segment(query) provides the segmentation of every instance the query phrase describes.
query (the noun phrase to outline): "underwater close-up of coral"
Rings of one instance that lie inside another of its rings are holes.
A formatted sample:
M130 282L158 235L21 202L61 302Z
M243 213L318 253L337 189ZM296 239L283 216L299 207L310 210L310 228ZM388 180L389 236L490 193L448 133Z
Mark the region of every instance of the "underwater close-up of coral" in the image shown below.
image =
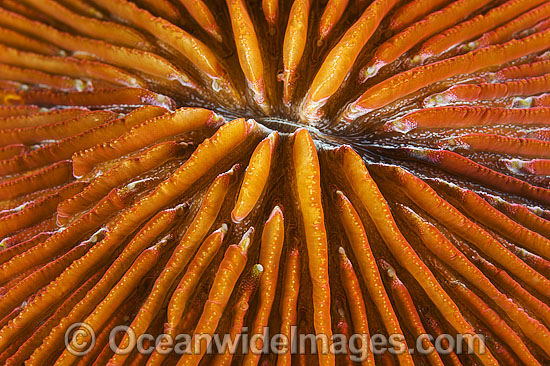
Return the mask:
M0 0L0 365L19 366L157 365L177 366L484 365L550 366L550 0ZM218 347L220 336L241 342L234 349Z

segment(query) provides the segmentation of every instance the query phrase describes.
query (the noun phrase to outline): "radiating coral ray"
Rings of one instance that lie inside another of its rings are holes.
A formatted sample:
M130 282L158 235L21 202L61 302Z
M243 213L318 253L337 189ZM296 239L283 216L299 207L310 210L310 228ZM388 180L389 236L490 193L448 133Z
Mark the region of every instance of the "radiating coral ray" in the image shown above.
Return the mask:
M364 12L361 16L343 36L336 46L332 49L324 60L319 70L316 74L311 86L301 107L301 118L306 122L314 122L319 119L322 114L320 110L331 96L337 91L348 74L362 49L370 38L384 17L397 1L375 0Z
M132 87L144 87L145 83L141 78L136 75L128 73L121 69L95 61L61 56L48 56L37 53L27 52L14 48L0 45L0 60L5 63L27 68L31 68L54 74L60 74L70 76L74 78L86 78L102 80L116 85L120 85Z
M348 4L348 0L329 0L324 10L320 20L319 31L319 44L322 44L323 40L328 37L329 34L332 29L338 22L342 16Z
M111 43L129 47L144 48L149 48L145 37L132 29L113 22L109 22L88 17L81 16L72 12L62 5L55 1L47 1L25 0L25 2L59 21L68 25L72 28L84 34L93 38L103 39Z
M424 43L416 57L418 58L416 61L424 60L430 57L436 56L448 50L461 43L490 30L497 25L502 24L518 16L525 11L537 5L544 3L544 0L535 0L531 1L519 0L508 1L501 5L492 9L485 14L481 14L467 21L460 23L440 34L435 35Z
M550 359L550 9L547 0L332 0L322 1L300 0L0 0L0 364L15 366L153 366L432 365L547 365ZM150 352L141 352L133 340L143 339ZM93 345L84 355L73 352L84 343ZM133 332L110 334L120 326L129 326ZM192 343L177 344L180 336L189 336Z
M281 78L284 84L283 99L286 104L290 104L295 89L297 68L302 58L306 45L309 23L309 15L311 4L311 0L300 0L293 3L289 16L289 22L286 29L283 45L283 56L284 70Z
M212 13L207 6L202 0L179 0L184 6L193 18L202 28L213 36L217 41L222 42L223 40L221 32L217 23Z
M445 8L431 14L422 20L413 24L390 39L378 47L373 59L360 71L360 77L364 80L375 75L380 68L396 60L417 43L437 33L460 20L483 6L489 2L488 0L475 1L471 0L459 0L453 2ZM413 59L413 62L417 60Z
M316 333L331 336L330 299L330 290L328 270L328 247L321 196L319 163L316 149L309 133L304 129L300 129L294 134L293 151L293 156L296 185L296 195L303 222L309 262L309 270L313 286L312 293L315 316L314 323ZM323 365L334 364L334 355L326 354L319 357L319 363ZM319 348L326 347L321 340L317 340Z
M412 299L406 287L400 279L398 278L394 268L382 259L380 261L380 265L389 279L392 294L397 307L405 319L405 324L416 337L424 342L426 349L434 346L429 339L424 336L426 333L419 315L415 307ZM438 353L432 353L427 356L431 365L444 365Z
M541 20L548 18L548 11L550 7L549 3L543 3L543 4L527 12L505 24L493 30L482 35L480 38L473 42L473 47L481 47L493 44L501 43L511 38L515 33L525 29L529 29L535 25Z
M340 191L336 191L337 203L341 218L345 231L354 253L358 260L359 265L364 277L369 293L379 312L385 327L389 334L403 334L396 316L395 311L384 288L378 267L377 266L361 220L357 212L347 197ZM398 355L402 364L412 364L412 360L409 354L406 353Z
M256 205L267 183L271 168L274 151L276 148L279 138L278 132L273 132L261 142L257 146L253 153L247 170L243 179L242 185L234 208L231 214L233 221L239 222L246 218Z
M235 41L235 45L242 71L253 94L253 99L261 108L266 114L270 114L270 110L264 79L264 69L262 57L259 47L257 35L245 4L243 0L226 0L229 11Z

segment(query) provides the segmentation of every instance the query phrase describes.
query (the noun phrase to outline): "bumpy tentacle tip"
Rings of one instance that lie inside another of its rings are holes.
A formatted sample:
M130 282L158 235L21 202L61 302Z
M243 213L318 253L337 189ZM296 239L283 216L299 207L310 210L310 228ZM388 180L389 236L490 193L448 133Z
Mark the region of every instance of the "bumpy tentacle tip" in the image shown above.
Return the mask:
M96 243L100 241L107 235L108 231L106 228L101 228L93 234L90 237L88 241L92 243Z
M477 48L478 47L478 43L473 41L467 44L467 47L471 50L473 50Z
M270 115L272 112L271 106L266 96L264 82L263 77L258 78L260 79L254 80L247 80L247 83L252 93L252 96L255 103L266 115Z
M271 221L272 220L276 217L278 217L282 218L283 216L283 212L279 204L277 204L273 209L270 214L267 220L267 222ZM233 210L231 214L233 222L237 224L242 222L248 215L240 215L235 212L235 210Z
M231 99L227 100L223 101L237 108L241 108L243 105L243 96L239 93L237 91L232 83L223 70L219 72L223 75L222 76L212 77L211 88L214 93L218 93L223 92Z
M448 104L451 100L456 100L456 98L452 98L452 94L447 93L443 92L445 93L441 93L435 94L424 99L423 106L427 108L430 107L439 106Z
M432 54L424 52L420 52L412 57L410 60L411 65L416 66L423 64L425 60L426 60L430 57L435 56Z
M179 204L176 206L174 208L175 211L177 216L181 216L182 215L187 211L189 207L189 203L185 202L180 204Z
M243 236L238 246L240 247L242 252L245 253L251 245L255 230L254 227L250 227L246 233Z
M304 128L300 128L294 132L294 138L295 142L297 142L309 144L314 144L312 137L308 130Z
M322 108L326 104L326 99L316 100L312 99L309 92L300 108L300 121L305 124L310 125L316 125L321 119L323 115Z
M259 126L257 122L253 119L248 119L246 122L246 133L247 135L252 133L258 130L259 128Z
M534 173L530 163L517 159L500 159L500 160L506 167L510 172L517 174L531 173L532 174Z
M398 132L404 134L405 134L416 128L416 124L412 121L409 120L405 118L404 118L396 120L392 121L391 121L384 124L383 129L386 132Z
M343 247L339 247L338 249L338 253L340 258L341 263L344 264L350 264L349 259L345 250Z
M264 271L264 267L260 264L255 264L252 269L251 274L252 276L257 277L262 275Z
M154 95L154 100L151 100L151 104L166 108L167 109L173 112L176 108L176 102L171 98L167 96L159 94Z
M222 43L223 43L223 37L219 29L216 27L217 28L212 28L209 32L217 42Z
M228 230L228 225L224 223L223 225L222 223L222 225L219 230L220 230L221 234L225 236L227 234Z
M479 41L472 41L465 44L463 44L460 46L458 48L460 52L469 52L486 45L487 44L484 44L478 40Z
M335 187L331 187L333 188L332 190L333 196L336 202L337 207L339 210L343 209L343 202L347 199L345 195L342 191Z
M378 262L378 263L380 267L384 272L390 280L394 280L396 278L396 274L395 270L387 261L383 259L379 259Z
M235 209L231 211L231 218L233 223L238 224L242 222L246 216L245 215L241 215L237 213Z
M277 78L278 81L283 82L283 102L287 107L291 107L292 101L292 97L293 97L297 79L296 68L289 68L285 67L285 68L282 72L278 73Z
M219 78L214 78L211 83L211 87L213 91L217 93L223 90L224 82Z
M325 24L321 24L318 31L318 38L316 43L317 47L322 47L330 32L330 28L328 28Z
M87 89L90 85L91 84L87 83L80 79L75 79L74 82L74 86L77 91L81 92Z
M200 89L197 83L189 77L188 76L181 73L175 76L174 75L173 80L177 81L181 86L194 90Z
M514 98L512 102L512 108L531 108L533 104L533 98L531 97L524 98L516 97L518 98Z
M270 133L267 138L269 141L271 151L273 151L278 144L280 137L280 136L278 131L274 131Z
M441 141L438 146L441 148L445 148L452 151L452 150L459 149L470 149L471 147L468 143L464 142L461 138L449 138Z
M219 127L220 126L226 123L226 121L224 117L218 114L213 112L209 120L206 122L206 126L213 128Z
M234 164L229 170L225 172L220 174L219 177L223 177L221 176L227 177L228 181L235 179L236 175L236 173L240 171L242 168L242 164Z
M157 255L160 254L161 250L169 245L169 243L173 242L175 238L173 234L167 234L155 242L150 248L151 249L155 251Z
M377 75L377 74L381 67L381 65L375 64L371 64L362 68L359 73L359 83L364 83L369 79Z
M451 286L460 287L464 289L465 289L469 288L462 282L456 279L450 279L448 282Z

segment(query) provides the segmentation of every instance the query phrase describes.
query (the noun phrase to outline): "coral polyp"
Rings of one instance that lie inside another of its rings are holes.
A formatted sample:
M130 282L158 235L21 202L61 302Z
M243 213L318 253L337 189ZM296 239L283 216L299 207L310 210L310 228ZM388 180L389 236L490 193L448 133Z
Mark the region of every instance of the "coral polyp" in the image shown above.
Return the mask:
M550 361L550 57L550 6L546 0L327 0L254 1L234 0L0 0L0 351L0 363L12 366L83 365L262 365L547 365ZM236 348L215 349L222 337L241 341Z

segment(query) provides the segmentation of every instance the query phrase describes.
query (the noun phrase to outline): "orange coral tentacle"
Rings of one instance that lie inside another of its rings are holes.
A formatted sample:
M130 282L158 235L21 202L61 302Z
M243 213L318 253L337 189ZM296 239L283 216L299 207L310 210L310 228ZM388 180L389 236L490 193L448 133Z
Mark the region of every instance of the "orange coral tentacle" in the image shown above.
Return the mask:
M242 221L247 217L257 204L263 192L269 177L270 173L273 156L278 143L279 137L278 133L274 132L264 139L255 149L250 160L242 182L238 197L234 208L231 213L232 220L237 223ZM264 278L268 275L263 275Z
M80 151L73 156L74 174L77 176L81 176L87 173L98 163L114 159L140 149L166 137L177 135L190 131L208 127L214 127L224 122L224 119L212 111L200 108L181 108L172 113L155 116L135 125L130 129L117 138L100 145L95 145L89 149Z
M53 110L35 113L28 115L9 116L0 118L0 124L3 129L21 128L30 127L37 127L53 123L60 122L86 114L88 109L80 108L67 108L69 109Z
M365 303L355 271L351 262L347 256L344 248L340 247L339 250L340 257L339 261L340 267L340 274L346 294L353 322L355 334L361 334L361 342L366 342L370 347L370 330L369 332L367 313ZM367 358L361 363L364 366L375 366L374 353L366 351L368 352ZM365 344L362 344L358 347L365 347Z
M9 64L22 67L35 69L54 74L59 74L69 76L76 78L88 78L106 81L124 86L145 88L146 84L142 78L138 76L111 65L95 61L70 57L54 56L22 51L21 47L15 48L0 45L0 61Z
M348 0L329 0L326 5L320 20L319 29L318 34L319 32L319 42L323 42L328 36L331 31L338 22L342 16L348 4Z
M259 282L263 276L264 267L260 264L255 264L249 274L242 280L242 281L238 291L239 296L237 301L232 310L232 321L229 334L230 338L237 341L242 334L245 317L249 309L249 303L254 292L257 287ZM224 353L217 354L213 361L215 364L221 366L230 366L233 356L233 354L228 346Z
M397 307L403 315L407 326L417 339L422 341L422 347L426 350L435 349L432 343L426 335L426 332L424 328L420 317L417 311L410 294L403 282L398 278L394 268L382 259L379 260L381 268L385 270L385 273L389 279L393 298L396 303ZM432 366L444 366L443 362L437 352L431 352L426 356Z
M502 124L537 125L548 123L548 118L550 115L550 108L510 109L499 107L480 107L458 106L445 106L422 109L410 113L399 119L386 123L384 127L386 131L397 131L405 133L418 128L455 128Z
M291 345L293 340L294 335L291 328L297 326L297 307L300 284L300 254L297 248L293 248L288 255L284 269L284 277L282 295L280 304L281 324L280 333L285 335ZM287 351L280 354L277 360L277 366L290 366L292 357L291 353Z
M375 261L374 256L367 238L363 224L357 212L348 199L341 191L336 191L336 200L340 218L349 241L359 265L363 277L370 295L381 317L388 334L403 334L397 317L383 284L378 267ZM401 365L414 365L411 355L405 351L397 354Z
M133 29L114 22L106 21L91 17L82 16L72 11L61 4L53 0L22 0L26 3L50 16L58 21L66 24L79 32L92 38L101 39L110 43L133 48L146 49L151 47L145 37Z
M251 227L243 236L238 245L230 245L226 251L223 259L219 266L202 313L195 328L192 339L197 335L213 335L215 331L239 277L243 271L247 260L247 252L251 244L254 229ZM178 362L176 366L193 366L198 365L205 353L208 344L191 344L192 349L192 353L184 353ZM199 349L195 348L199 345Z
M63 222L71 216L83 210L100 199L112 189L134 177L163 164L168 160L179 156L184 148L184 145L173 142L164 142L156 145L146 150L137 156L125 159L115 166L94 179L82 192L60 203L57 209L59 222Z
M416 204L443 225L447 227L480 249L503 267L522 280L537 289L544 294L550 294L550 282L519 259L486 231L468 219L455 208L441 197L426 183L400 167L379 166L380 170L394 178L400 183L403 190Z
M412 59L418 62L422 62L428 58L439 55L461 43L484 33L519 16L526 11L543 3L545 0L512 0L507 2L473 18L458 24L431 38L424 43L417 54Z
M328 249L327 236L324 221L324 213L321 200L320 171L319 162L316 149L310 134L304 129L300 129L294 134L293 156L296 185L296 197L298 201L304 226L306 244L308 249L309 271L313 287L313 303L315 315L314 322L316 333L327 337L330 343L332 334L330 307L331 300L328 269ZM334 365L334 355L327 352L322 351L319 355L319 362L321 366ZM323 338L318 338L317 343L318 349L326 350L329 345L323 343Z
M421 19L431 12L442 6L447 4L450 0L413 0L398 8L391 18L389 28L394 32L399 31L412 23Z
M362 49L368 41L384 17L397 2L394 0L375 0L364 12L361 16L343 36L336 46L332 49L325 59L314 79L303 103L300 108L300 117L303 122L310 123L317 121L322 116L321 108L325 105L327 101L340 87L349 72Z
M136 334L143 334L150 325L153 319L152 314L156 314L162 306L166 299L168 290L175 282L179 274L191 259L191 255L206 236L218 214L234 174L232 170L217 177L208 190L200 208L178 245L174 250L168 262L155 282L154 287L132 322L132 328ZM191 157L179 171L183 178L187 175L193 176L193 170L204 172L208 170L207 166L197 166L200 159ZM235 129L241 129L241 139L246 136L248 127L244 120L238 120L233 123L226 125ZM115 354L109 363L113 365L120 365L124 363L128 356L127 354ZM129 341L127 333L118 347L123 348L127 346ZM200 156L201 152L207 154L204 150L197 150L194 155L210 160L211 156ZM234 136L223 136L223 128L218 131L220 141ZM194 180L188 182L184 179L180 184L190 185ZM236 141L225 141L225 143L230 145ZM222 148L223 142L216 147ZM177 176L175 172L173 176Z
M264 83L264 67L257 36L254 27L243 0L225 0L228 7L237 50L238 58L243 72L249 87L253 93L253 98L255 102L266 114L270 114L270 109L267 97L267 92Z
M124 275L105 297L92 313L85 318L84 323L96 332L101 329L107 320L124 301L134 290L141 280L153 267L158 262L162 249L167 245L166 242L170 241L171 236L169 235L160 240L151 247L143 251L136 259ZM66 348L56 361L55 365L62 366L72 365L78 356L71 352L68 347ZM91 334L81 335L83 334L75 334L70 343L75 347L83 341L87 342L91 342Z
M446 7L430 14L425 18L411 25L388 40L378 47L372 59L360 70L360 81L362 82L371 77L375 76L380 68L393 62L418 43L446 29L451 25L468 16L491 1L483 0L479 1L471 0L456 0Z
M462 55L457 56L430 64L417 67L393 76L370 88L352 103L348 105L340 117L340 121L351 121L373 110L384 107L400 98L412 93L426 86L459 74L468 73L516 59L526 55L547 49L550 38L550 31L544 31L519 40L513 40L501 45L490 46Z
M296 0L293 4L291 9L283 43L283 58L284 70L282 75L283 87L283 100L285 104L289 105L292 99L296 84L296 71L302 59L306 45L309 24L308 20L311 4L311 0Z
M436 228L410 209L405 207L401 211L409 224L415 229L425 245L432 250L435 255L450 267L456 271L490 298L515 322L519 325L526 335L535 342L542 345L545 342L540 341L541 337L545 337L549 334L548 330L543 325L533 318L513 300L498 290L480 270L461 252ZM542 315L550 310L547 306L530 309L538 315Z
M9 199L43 189L62 185L66 182L72 180L72 163L69 161L62 161L52 165L21 177L5 180L0 183L0 199Z
M258 307L251 331L253 335L260 335L264 334L264 330L269 324L269 319L276 294L278 276L280 259L284 241L284 221L283 214L279 206L275 206L271 214L265 224L262 234L259 262L263 269L263 273L259 285L260 298ZM260 355L251 352L243 359L243 365L254 366L259 362ZM260 350L264 348L263 340L259 339L255 345L255 349Z
M421 260L399 230L393 218L388 205L367 170L360 156L348 148L342 148L338 150L347 179L371 217L388 247L401 266L408 270L422 287L439 310L451 324L455 330L461 334L475 335L473 327L466 321L457 305L443 289L441 285L426 265ZM483 353L479 347L473 351L483 364L493 365L499 364L490 352Z
M164 231L171 226L174 222L182 213L182 207L175 207L175 208L162 211L146 223L144 227L139 231L122 252L113 262L99 281L73 309L66 315L59 322L44 339L40 347L36 348L27 362L31 365L39 365L44 363L48 358L53 350L62 344L65 333L68 328L72 324L81 320L84 315L90 313L93 309L105 296L123 275L140 253L144 250Z
M7 129L0 129L0 145L5 145L19 143L29 145L41 142L47 140L58 140L72 136L105 123L113 119L117 115L109 111L93 111L75 117L56 122L49 123L45 125L24 127Z
M207 32L212 36L219 42L223 42L223 38L219 27L212 13L207 6L202 0L179 0L182 5L186 8L189 13L198 24Z
M490 32L486 33L477 40L473 42L474 47L483 47L489 45L503 42L511 38L517 32L535 25L539 21L547 18L550 10L550 4L545 3L527 12Z

